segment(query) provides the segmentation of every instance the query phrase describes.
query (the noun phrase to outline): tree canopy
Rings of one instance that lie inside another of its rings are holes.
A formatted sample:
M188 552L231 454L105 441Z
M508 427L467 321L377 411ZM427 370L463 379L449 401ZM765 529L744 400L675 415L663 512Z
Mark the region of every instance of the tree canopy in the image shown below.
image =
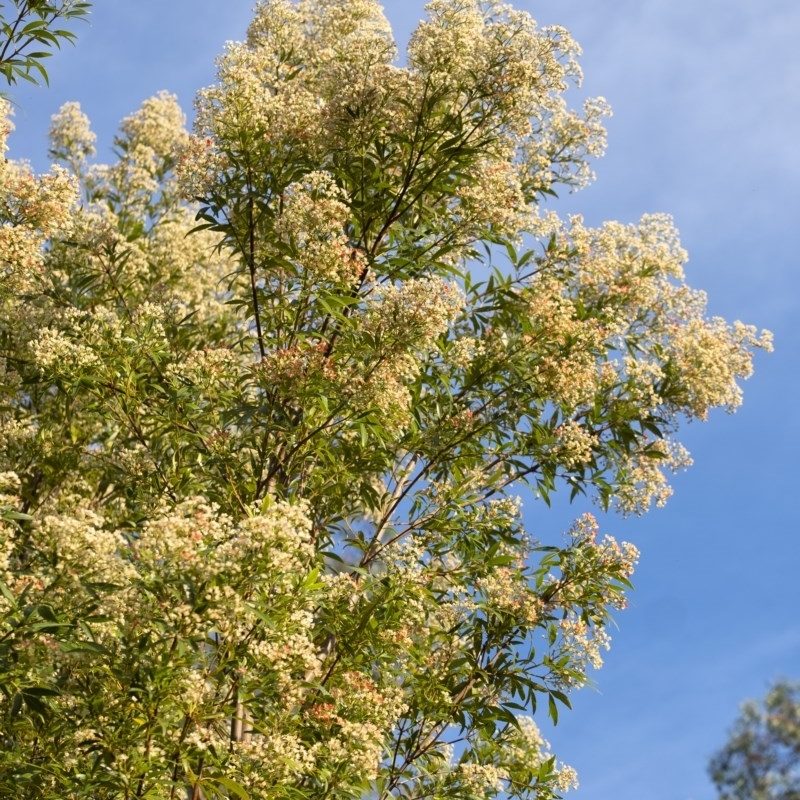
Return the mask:
M94 163L94 135L76 103L63 107L50 128L51 173L35 177L24 163L0 163L0 469L3 523L0 546L0 794L22 798L392 798L557 797L575 783L575 773L551 754L533 719L544 712L555 719L608 645L608 615L624 606L637 548L600 535L595 517L582 515L557 546L523 524L520 493L545 503L557 489L633 514L667 501L669 473L691 461L675 437L680 421L738 407L755 348L770 348L769 334L705 315L705 295L685 284L678 233L664 214L594 228L544 209L546 199L591 179L589 160L604 151L606 103L595 98L573 111L564 95L580 78L578 47L563 28L539 28L529 15L492 1L432 0L400 68L387 20L373 0L269 0L258 4L245 41L229 45L218 61L218 81L199 93L193 135L173 97L162 92L121 123L111 164Z
M745 703L725 745L710 761L709 773L717 789L720 800L798 800L800 796L800 684L778 680L760 702L750 701Z

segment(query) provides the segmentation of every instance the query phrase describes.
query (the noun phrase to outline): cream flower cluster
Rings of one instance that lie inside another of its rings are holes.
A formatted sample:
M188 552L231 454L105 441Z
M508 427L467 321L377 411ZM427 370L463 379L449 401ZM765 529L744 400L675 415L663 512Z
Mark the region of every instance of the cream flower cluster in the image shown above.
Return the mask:
M58 113L51 118L51 125L49 133L50 149L50 157L68 164L76 175L80 174L84 161L96 154L95 144L96 136L91 129L88 117L81 111L80 106L77 102L68 102L62 106Z
M543 605L538 595L530 585L529 581L520 570L508 567L497 567L488 576L477 579L476 586L484 595L487 607L495 611L505 612L522 621L532 629L541 621Z
M542 796L552 797L551 791L565 792L578 787L577 773L571 766L551 762L550 744L544 738L532 717L520 714L516 720L516 725L508 727L502 737L502 745L492 761L467 760L463 757L457 764L451 764L447 758L441 770L442 789L446 796L494 796L510 788L519 789L521 780L531 788L534 797L541 788Z
M349 211L344 193L336 185L329 174L316 172L305 176L302 181L290 185L284 193L283 207L276 223L277 232L290 246L292 254L314 280L343 282L352 284L358 280L365 268L357 252L350 247L348 237L343 234Z
M269 574L263 575L275 585L288 586L314 555L307 510L300 506L280 506L266 514L250 516L237 523L198 497L183 502L174 508L164 510L143 527L133 544L136 563L163 572L174 571L181 574L197 573L209 578L225 575L235 584L244 567L255 559L269 567Z
M416 377L424 360L439 349L439 340L461 311L464 296L453 283L435 278L408 279L403 284L382 284L373 287L362 308L352 314L342 329L340 339L332 352L323 340L316 343L307 339L291 345L278 347L266 353L256 372L265 387L283 386L285 391L295 397L299 383L323 387L327 396L338 398L359 413L378 409L387 421L399 430L406 426L411 398L408 387ZM316 243L327 250L332 244L336 252L330 263L335 270L355 270L361 270L360 261L351 254L340 257L347 249L329 241ZM327 215L329 208L327 201L309 206L315 215ZM315 260L309 249L318 254L320 247L303 248L302 257L306 265ZM308 271L320 278L320 272Z
M462 308L463 296L455 284L440 279L430 278L408 279L402 285L386 284L376 287L369 299L363 322L363 328L396 346L401 343L422 353L434 346L437 337L444 333Z
M610 636L603 628L591 626L584 620L572 614L558 623L561 640L561 654L567 656L574 669L583 672L588 664L595 669L599 669L603 663L601 651L610 649ZM571 685L568 679L566 685Z
M557 459L561 463L569 470L589 462L593 454L593 449L597 444L597 438L583 426L573 420L567 420L555 429L556 443L553 452Z
M683 264L687 257L669 216L649 215L636 226L610 222L597 229L586 228L580 216L552 229L550 242L528 284L519 293L526 306L527 325L515 346L530 351L530 369L540 396L560 405L568 417L555 431L554 457L568 470L582 466L603 448L602 436L588 425L582 412L596 403L635 407L638 414L647 413L666 422L665 433L675 428L680 417L705 419L714 406L734 411L741 401L740 380L751 376L753 349L772 350L772 335L736 321L732 326L719 318L705 318L706 296L683 283ZM653 502L662 506L671 492L664 473L681 469L692 463L686 452L675 442L645 440L625 451L616 468L621 479L616 501L625 512L641 513Z
M577 45L563 28L538 28L529 15L497 2L431 2L427 8L429 19L421 23L411 40L407 68L391 65L395 50L390 28L378 3L371 0L336 2L272 0L259 3L245 42L230 44L218 63L218 83L198 93L195 135L184 151L179 169L185 196L203 198L242 236L250 210L219 205L229 181L244 179L260 199L257 250L268 254L273 233L269 218L282 216L288 188L298 180L285 158L286 153L328 171L332 152L365 152L378 170L375 132L391 130L399 138L417 141L419 121L435 98L453 122L419 152L388 160L380 170L387 194L398 199L397 212L405 202L413 172L433 167L434 143L478 154L454 173L444 196L431 196L435 222L419 232L415 247L445 248L442 261L458 266L485 234L519 237L534 224L533 204L556 183L578 186L590 178L588 160L603 153L606 138L601 119L609 113L603 99L589 100L581 113L569 109L562 96L570 83L580 82ZM388 223L370 218L380 237L400 234L398 213ZM281 226L318 246L313 221L307 234L298 230L291 213ZM342 272L342 262L332 253L322 259L325 271ZM336 185L354 191L337 173ZM236 178L240 163L252 165Z
M532 769L546 761L551 757L549 750L550 744L543 736L538 726L532 717L525 715L520 715L517 720L519 728L515 728L506 747L505 757L509 760L521 762L527 765ZM560 763L556 766L554 788L560 791L567 791L578 787L578 781L575 769L567 765Z
M72 225L72 212L77 200L77 183L64 168L54 167L48 175L35 176L27 164L3 159L0 163L0 293L16 295L25 294L40 287L44 279L44 246L47 239L69 232ZM0 154L7 150L7 138L13 129L10 119L11 110L7 100L0 98Z
M626 471L625 480L618 489L615 501L624 512L643 513L653 501L657 507L663 507L673 492L668 482L666 472L676 473L689 467L693 462L688 450L680 443L667 439L647 443L629 455L625 467Z

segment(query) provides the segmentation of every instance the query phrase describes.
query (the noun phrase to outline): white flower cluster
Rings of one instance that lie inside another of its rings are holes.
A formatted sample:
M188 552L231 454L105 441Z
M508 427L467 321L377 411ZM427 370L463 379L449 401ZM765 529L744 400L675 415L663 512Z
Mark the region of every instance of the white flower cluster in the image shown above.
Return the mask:
M69 164L75 175L80 174L84 161L95 154L95 148L96 136L91 129L88 117L81 111L80 106L77 102L68 102L62 106L58 113L51 118L51 125L49 135L51 157Z
M23 295L40 286L44 278L44 246L47 238L68 233L72 225L72 213L77 200L77 182L63 168L54 166L48 175L35 176L27 164L1 159L0 164L0 292L15 295ZM0 155L7 150L7 138L13 128L10 118L11 110L8 101L0 97Z
M292 255L315 280L345 282L351 285L358 280L364 268L363 262L356 251L349 247L349 239L343 234L349 211L344 193L334 183L331 176L321 171L307 174L302 181L290 185L284 193L284 203L277 221L277 233L290 244Z
M301 247L310 242L309 268L323 275L347 276L347 241L341 240L342 226L321 230L299 202L295 213L283 206L297 188L296 171L289 168L285 153L326 171L332 152L371 152L377 131L392 130L399 140L418 141L418 124L435 96L453 123L440 133L449 146L476 154L452 173L446 193L429 198L435 213L413 244L433 252L443 246L441 261L456 266L473 251L474 243L488 234L517 238L538 224L533 209L540 196L551 192L554 184L581 185L590 178L588 160L602 153L606 142L602 119L610 112L602 99L588 100L582 112L570 111L562 96L570 83L579 83L578 47L563 27L538 28L531 16L498 2L432 2L410 42L407 68L392 66L395 49L390 30L379 4L373 0L336 2L273 0L259 3L245 43L230 44L218 63L218 83L198 93L195 135L182 154L179 170L186 197L213 198L215 208L243 162L256 166L242 177L262 198L255 250L274 253L270 218L286 217L277 226ZM395 208L389 220L370 219L383 250L387 234L399 235L404 214L395 214L405 203L415 171L428 170L432 143L420 143L424 152L389 160L381 169L385 209ZM224 209L232 228L248 225L241 208Z
M588 463L592 459L593 450L597 443L596 436L574 420L568 419L555 429L556 439L556 444L553 452L559 462L569 469Z
M423 278L409 280L400 285L388 284L377 287L369 298L358 328L372 338L376 355L361 365L355 366L343 373L344 390L358 409L378 408L390 423L402 429L408 422L408 411L411 399L407 386L418 374L421 364L420 359L436 348L438 337L444 333L460 310L464 298L454 285L443 280Z
M75 309L64 313L61 323L63 329L51 328L44 328L35 341L31 345L35 362L42 370L75 371L95 365L99 359L97 351L92 347L84 343L83 331L95 326L95 321Z
M616 494L615 501L623 512L640 514L647 510L653 501L657 507L663 507L672 493L672 489L667 480L666 471L675 473L692 465L692 459L687 449L679 443L669 439L664 439L647 443L629 455L626 466L625 480L620 485Z
M742 401L738 381L751 375L753 348L771 349L771 334L737 322L731 326L719 318L705 319L706 297L683 283L683 262L687 259L671 219L665 215L648 215L637 226L610 222L597 229L586 228L580 216L550 231L552 237L531 280L519 295L527 304L527 326L519 341L530 351L530 371L541 397L559 404L569 416L599 402L610 409L617 405L662 419L665 433L674 429L681 416L704 419L711 408L721 406L732 412ZM641 513L653 502L662 506L671 492L664 474L691 464L688 454L675 443L644 441L620 455L613 467L621 484L615 500L623 511ZM586 464L594 452L606 451L601 433L575 421L574 417L557 427L554 455L567 470Z
M254 514L237 523L201 498L192 498L170 509L166 508L143 527L133 544L137 564L162 572L174 570L182 574L196 572L208 578L218 575L227 575L235 586L236 576L252 566L254 558L270 572L261 578L276 585L290 584L307 565L313 554L310 525L306 509L301 506L280 505L264 514Z
M561 651L564 655L568 655L572 668L583 672L588 664L595 669L599 669L603 663L601 649L610 650L610 637L604 628L589 625L586 621L574 615L558 622L559 631L562 638Z

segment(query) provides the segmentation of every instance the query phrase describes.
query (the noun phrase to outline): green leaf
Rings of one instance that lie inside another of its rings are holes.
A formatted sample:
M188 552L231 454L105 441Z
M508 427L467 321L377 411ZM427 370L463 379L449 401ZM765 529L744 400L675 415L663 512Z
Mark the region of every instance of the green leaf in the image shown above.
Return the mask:
M558 708L557 704L551 693L548 697L548 714L554 724L558 724Z
M98 643L89 641L81 640L83 641L59 641L58 644L60 650L65 653L88 653L100 655L109 653L108 649Z
M221 776L214 777L205 777L197 782L204 786L211 784L217 784L221 786L226 790L242 800L250 800L250 795L243 786L230 778Z

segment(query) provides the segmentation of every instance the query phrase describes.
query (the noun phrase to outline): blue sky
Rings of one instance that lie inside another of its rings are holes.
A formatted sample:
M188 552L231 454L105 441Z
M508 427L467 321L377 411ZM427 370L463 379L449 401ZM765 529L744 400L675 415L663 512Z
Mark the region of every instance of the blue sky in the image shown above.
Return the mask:
M592 225L608 219L636 222L643 212L672 212L690 255L688 282L708 291L710 313L772 329L777 352L757 357L756 374L745 386L745 404L735 417L717 413L706 423L685 427L682 438L695 457L695 467L674 481L676 491L667 508L637 520L605 519L606 531L635 542L643 552L630 609L619 615L612 649L596 679L598 691L585 690L574 697L574 707L548 735L559 757L578 768L581 781L576 800L713 800L714 791L704 772L708 757L721 744L743 698L762 695L769 681L780 676L800 678L800 544L797 537L796 476L798 429L800 246L800 149L797 145L800 111L800 4L793 0L518 0L539 22L564 24L584 47L585 93L605 96L613 107L607 156L596 165L596 184L555 204L559 210L583 213ZM79 100L98 133L100 157L107 157L116 122L161 88L174 91L189 114L195 90L213 81L213 60L226 40L243 38L252 0L139 0L132 2L98 0L89 26L78 27L79 43L51 59L51 89L15 88L17 132L12 139L10 157L27 157L43 170L49 117L66 100ZM421 0L397 0L384 4L399 41L404 42L423 12ZM530 526L544 537L567 527L574 512L559 502L552 511L529 505Z

